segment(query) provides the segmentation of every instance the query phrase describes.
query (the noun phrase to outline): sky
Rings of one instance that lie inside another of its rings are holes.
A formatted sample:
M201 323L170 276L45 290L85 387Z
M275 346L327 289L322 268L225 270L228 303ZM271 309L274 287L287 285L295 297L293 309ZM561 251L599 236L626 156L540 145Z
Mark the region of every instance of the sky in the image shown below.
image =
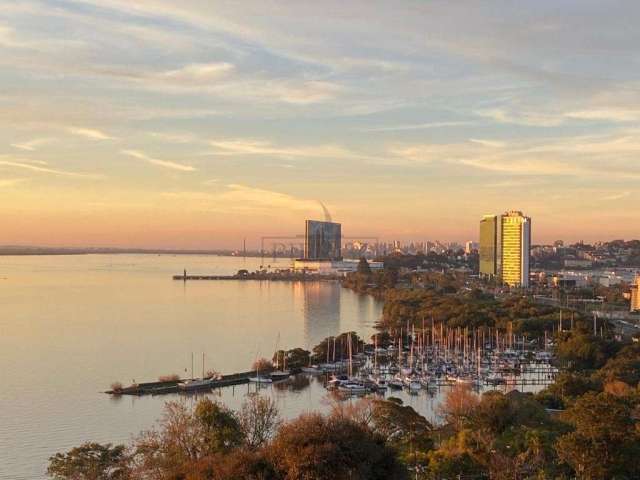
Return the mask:
M640 231L640 36L640 2L631 1L367 1L57 0L2 0L0 12L0 244L182 248L222 248L258 245L260 236L303 234L305 218L323 219L322 201L348 236L376 236L383 239L464 241L477 238L481 215L517 209L532 217L534 243L639 237Z

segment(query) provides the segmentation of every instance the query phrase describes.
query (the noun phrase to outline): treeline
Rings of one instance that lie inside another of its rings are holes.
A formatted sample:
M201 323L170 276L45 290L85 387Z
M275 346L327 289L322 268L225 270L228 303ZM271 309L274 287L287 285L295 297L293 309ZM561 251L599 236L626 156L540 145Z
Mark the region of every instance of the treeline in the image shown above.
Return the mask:
M441 293L455 293L464 287L467 273L450 270L451 266L442 266L443 271L415 271L418 256L401 256L395 257L390 261L385 257L384 269L372 271L364 258L361 259L357 271L349 274L343 279L342 285L357 292L371 294L382 298L387 291L399 287L416 287L433 289Z
M479 396L467 386L459 386L449 391L439 411L443 423L434 426L411 407L394 398L388 400L364 399L353 402L335 401L329 415L306 414L287 422L281 421L272 400L254 395L238 413L206 398L192 408L183 403L169 402L157 429L140 434L129 446L89 443L51 457L47 474L57 480L343 480L409 479L440 480L460 478L502 480L551 479L564 480L635 479L640 477L640 464L636 461L640 452L639 396L637 388L590 391L575 398L564 412L551 414L536 396L515 391L505 394L493 390Z
M500 302L491 295L484 294L477 289L454 295L446 295L434 289L391 289L386 292L382 318L379 323L379 329L386 331L391 331L406 327L407 323L419 330L425 322L427 325L444 323L448 328L471 328L490 327L505 330L510 327L514 334L537 338L543 337L545 331L551 332L555 325L558 325L560 313L555 307L543 306L535 304L525 297L514 296ZM568 326L572 314L576 325L584 320L577 313L565 312L565 320Z
M431 425L410 407L382 401L372 402L367 410L366 421L353 415L354 411L338 404L328 416L310 412L288 422L281 421L273 400L254 394L237 413L207 398L201 400L192 408L181 402L169 402L156 429L141 433L129 446L89 443L51 457L47 474L58 480L263 480L309 479L398 480L407 478L407 468L397 450L409 442L408 434L419 448L429 448Z

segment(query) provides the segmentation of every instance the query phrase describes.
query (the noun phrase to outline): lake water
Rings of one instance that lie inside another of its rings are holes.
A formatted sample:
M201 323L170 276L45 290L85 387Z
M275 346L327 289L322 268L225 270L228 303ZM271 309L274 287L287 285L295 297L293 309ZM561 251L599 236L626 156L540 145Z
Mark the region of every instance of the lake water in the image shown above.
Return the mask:
M232 274L243 268L250 270L258 268L261 259L207 256L139 255L84 255L80 256L46 256L0 257L0 480L43 480L49 457L85 442L126 443L142 430L151 428L161 415L166 401L179 399L193 404L199 397L182 394L135 397L130 396L112 397L103 393L115 380L127 385L135 381L151 381L170 373L190 376L193 352L196 376L202 371L202 352L205 356L205 368L228 373L248 370L257 356L270 357L276 348L313 347L325 337L352 330L369 339L382 312L382 304L369 296L355 294L336 283L262 282L254 281L173 281L171 276L179 273ZM220 389L208 394L219 399L231 408L238 409L251 390L274 398L283 417L290 418L311 410L328 411L332 405L321 378L298 376L283 383L262 388L252 384ZM437 408L447 388L414 396L403 391L391 393L432 421L436 421ZM289 267L290 260L269 261L274 268ZM541 387L525 386L519 390L534 391Z
M312 347L324 337L352 329L368 337L381 313L381 304L370 297L358 295L333 283L316 283L212 281L174 282L170 276L177 273L230 274L242 268L257 269L261 259L205 256L139 255L85 255L77 256L46 256L0 257L0 480L43 479L48 457L89 440L104 442L125 442L142 429L151 427L160 416L164 402L173 397L112 398L102 393L114 380L123 382L154 380L162 374L191 372L191 353L195 354L195 371L200 374L203 352L207 367L226 373L247 370L257 355L271 357L279 337L279 348ZM323 405L324 388L314 381L305 390L269 388L265 393L275 397L285 417ZM231 407L239 406L249 386L244 386L218 392ZM269 261L274 267L289 267L289 260Z

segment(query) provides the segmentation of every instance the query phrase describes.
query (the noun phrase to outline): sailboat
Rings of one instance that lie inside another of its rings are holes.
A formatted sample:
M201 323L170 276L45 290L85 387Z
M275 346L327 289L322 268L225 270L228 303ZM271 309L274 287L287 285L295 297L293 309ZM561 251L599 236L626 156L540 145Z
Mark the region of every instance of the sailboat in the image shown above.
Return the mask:
M273 382L285 380L291 375L290 371L286 369L286 354L287 353L283 352L283 368L281 371L279 368L279 356L276 352L276 370L271 372L270 377Z
M273 382L273 381L269 375L262 375L261 377L259 370L259 365L257 361L258 355L258 351L256 354L256 359L255 363L256 367L256 376L254 377L249 377L248 381L252 383L265 384L269 384Z
M204 389L211 388L218 379L217 377L213 376L209 378L205 378L205 353L202 354L202 377L199 379L192 378L194 377L193 370L193 352L191 361L192 365L192 373L191 378L177 384L178 390L187 391L200 390Z

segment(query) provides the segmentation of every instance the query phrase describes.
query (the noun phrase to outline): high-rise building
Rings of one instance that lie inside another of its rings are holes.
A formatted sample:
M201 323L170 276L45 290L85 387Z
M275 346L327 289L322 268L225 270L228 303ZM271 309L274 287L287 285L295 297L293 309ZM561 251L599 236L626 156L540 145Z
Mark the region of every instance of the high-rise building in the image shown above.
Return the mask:
M337 223L311 220L306 220L305 225L304 259L321 260L342 260L341 249L341 224Z
M520 211L510 211L501 216L501 244L502 248L501 261L501 273L502 281L511 286L517 286L528 287L529 283L529 269L531 242L531 219L524 216Z
M491 277L500 277L503 282L511 286L517 286L528 287L529 281L529 269L531 242L531 219L518 211L509 211L502 215L485 215L480 223L480 275Z
M640 273L636 273L635 282L631 287L631 299L630 308L631 312L640 311Z
M467 241L465 244L465 252L466 254L470 254L474 251L478 249L478 245L477 242L471 241Z
M485 215L480 223L479 269L481 276L494 277L499 274L499 255L500 249L499 245L498 226L498 217L495 215Z

